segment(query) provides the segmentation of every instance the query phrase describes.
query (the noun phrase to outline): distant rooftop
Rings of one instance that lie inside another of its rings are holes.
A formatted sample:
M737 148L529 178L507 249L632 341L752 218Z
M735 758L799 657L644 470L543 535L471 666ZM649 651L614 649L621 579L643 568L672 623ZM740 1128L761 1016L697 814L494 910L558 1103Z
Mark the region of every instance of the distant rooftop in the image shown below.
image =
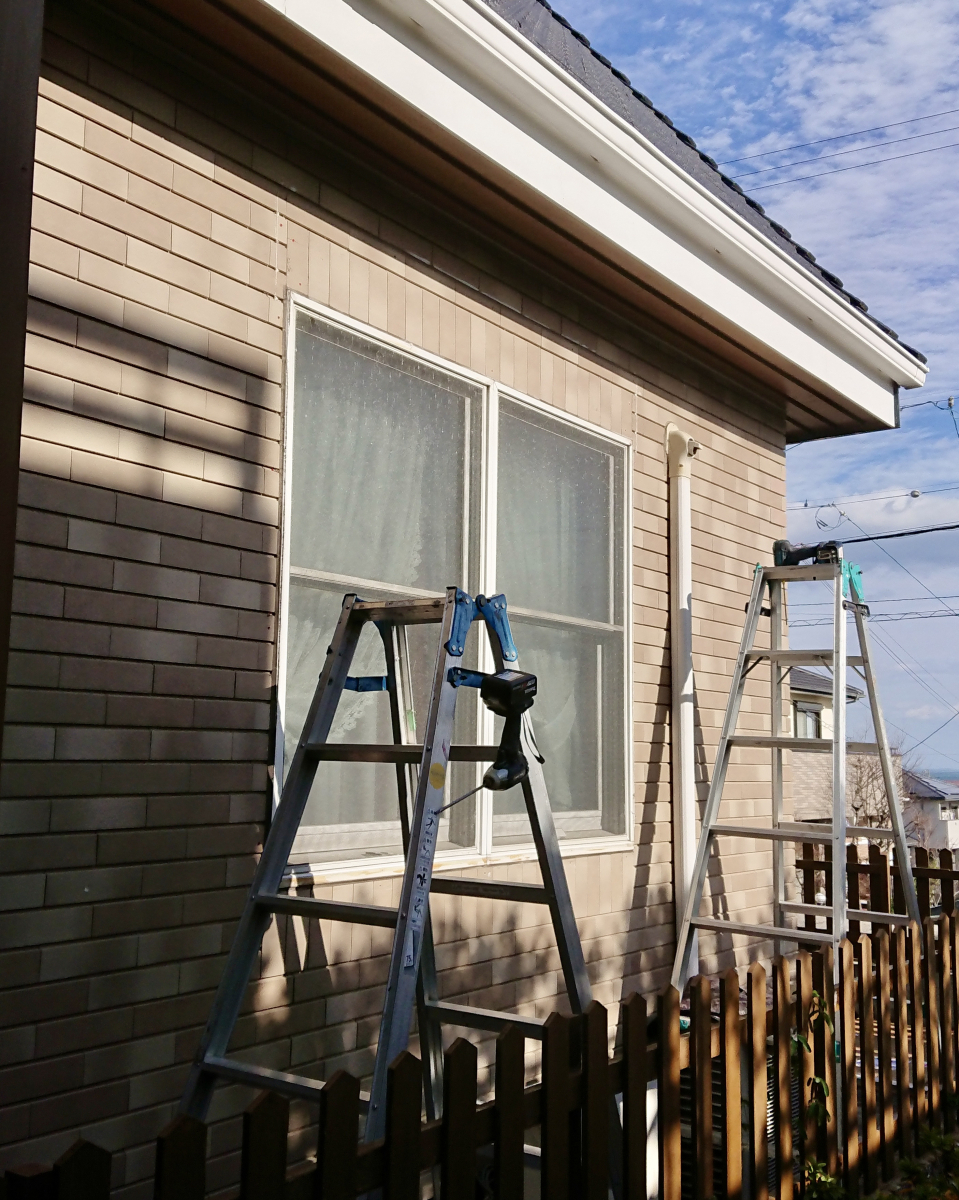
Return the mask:
M789 671L789 685L791 690L805 693L832 696L833 682L831 677L814 671L799 667L792 667ZM846 697L848 702L854 702L863 696L863 691L851 685L847 685Z
M954 800L959 799L959 782L934 779L914 772L903 770L903 790L910 798L924 800Z
M483 0L486 4L624 120L634 127L681 168L802 265L817 275L835 292L895 340L918 361L926 363L926 356L900 340L895 332L871 314L865 302L847 290L839 277L819 265L813 253L795 242L787 229L767 216L763 207L745 193L736 181L722 173L716 161L698 149L693 138L681 130L620 72L608 59L591 47L589 40L544 0Z

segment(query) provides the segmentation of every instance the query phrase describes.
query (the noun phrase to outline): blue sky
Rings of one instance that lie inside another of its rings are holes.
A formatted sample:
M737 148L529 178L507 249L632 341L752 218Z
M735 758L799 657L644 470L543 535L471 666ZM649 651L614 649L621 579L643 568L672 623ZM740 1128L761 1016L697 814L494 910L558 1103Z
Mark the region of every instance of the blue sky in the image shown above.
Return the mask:
M959 384L959 146L959 95L959 9L954 0L755 0L557 0L558 10L665 112L754 196L884 321L930 358L926 387L902 394L902 429L798 446L788 451L789 532L793 540L818 540L833 525L841 537L959 520L959 414L921 401L944 402ZM917 766L959 775L959 718L924 742L959 706L959 615L873 623L877 665L889 732L905 749L924 741L911 757ZM874 613L959 610L959 530L850 548L849 556L861 563ZM910 158L778 186L787 179L906 153ZM776 155L769 151L896 122L894 127ZM793 621L826 613L815 594L801 597L796 592ZM827 630L793 625L792 645L820 645ZM849 711L852 733L867 726L855 706ZM783 170L782 164L828 155L836 157ZM884 498L845 504L842 500L865 495ZM892 147L878 144L908 137Z

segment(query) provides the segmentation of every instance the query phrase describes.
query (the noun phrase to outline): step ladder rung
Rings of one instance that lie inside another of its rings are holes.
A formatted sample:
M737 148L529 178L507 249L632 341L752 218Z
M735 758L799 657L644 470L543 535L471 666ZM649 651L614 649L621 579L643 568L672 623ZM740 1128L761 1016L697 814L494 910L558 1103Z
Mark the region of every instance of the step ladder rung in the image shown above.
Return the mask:
M295 1098L305 1099L316 1104L325 1085L321 1081L250 1064L243 1063L224 1057L208 1056L201 1061L205 1070L222 1078L260 1088L267 1088Z
M895 841L895 832L892 828L847 826L846 831L847 838L860 838L868 840L887 841Z
M874 923L887 923L893 925L909 925L909 918L902 914L848 908L846 919ZM833 914L831 907L787 901L781 904L782 911L790 914L812 916L822 918L831 918Z
M772 940L787 941L799 943L816 943L831 945L833 941L833 934L820 931L796 929L791 927L746 923L716 918L696 917L689 923L696 929L742 934ZM825 910L822 915L830 915L832 910Z
M312 757L324 761L407 764L419 764L423 756L423 745L343 743L305 743L304 750ZM450 746L449 761L476 762L494 761L498 753L498 746L474 745L454 745Z
M751 650L746 655L747 661L759 661L766 660L785 665L828 665L832 663L834 653L833 649L813 650L793 650ZM862 656L852 655L847 655L847 664L851 666L863 666Z
M784 823L778 827L723 824L718 823L711 826L710 833L714 836L738 837L787 842L828 842L832 840L832 826L797 823Z
M385 621L406 625L442 622L446 603L443 598L427 598L416 600L384 601L357 601L353 607L353 612L368 621Z
M816 738L802 738L790 736L744 735L735 734L728 739L730 746L749 748L761 748L828 753L833 751L833 743L832 739Z
M462 1027L480 1029L497 1032L512 1024L518 1027L526 1038L541 1040L544 1036L545 1021L541 1018L529 1017L507 1012L460 1005L436 1000L425 1005L428 1013L432 1018L444 1024Z
M545 888L540 885L493 880L453 877L440 877L434 876L431 882L431 893L487 898L524 903L549 904L549 894Z
M399 914L396 908L342 901L276 894L261 894L256 897L256 905L274 912L301 916L321 920L335 920L350 923L395 928Z

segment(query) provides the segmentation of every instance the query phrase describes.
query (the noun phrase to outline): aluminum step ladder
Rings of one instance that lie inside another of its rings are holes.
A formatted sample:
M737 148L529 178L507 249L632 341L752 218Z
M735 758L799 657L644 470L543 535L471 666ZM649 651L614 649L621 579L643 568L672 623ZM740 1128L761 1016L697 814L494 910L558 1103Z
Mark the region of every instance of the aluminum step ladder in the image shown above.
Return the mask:
M671 982L682 991L688 980L695 930L746 935L771 940L778 956L781 943L832 945L836 971L839 963L838 944L847 934L846 847L850 837L893 842L908 915L857 910L855 920L891 924L921 920L895 775L874 677L860 569L844 559L841 544L830 542L798 547L779 541L774 546L774 567L757 565L707 799L691 884L680 928ZM709 860L719 838L768 840L773 850L773 925L755 924L701 914ZM731 751L736 747L768 748L772 759L771 822L767 825L721 823L718 819ZM830 825L783 821L783 754L787 749L832 753L832 817ZM783 685L791 666L816 664L832 671L833 731L832 738L802 738L786 736L783 729ZM784 583L822 580L833 585L833 647L821 650L783 649ZM891 828L857 827L846 823L846 751L879 755L891 822ZM820 843L831 845L831 907L789 901L785 894L785 844ZM739 734L737 728L746 677L761 663L769 663L771 731L769 735ZM876 739L875 743L846 743L846 676L847 666L855 669L865 682ZM788 916L831 918L831 928L825 931L787 925ZM847 654L847 612L854 616L860 654ZM761 617L770 617L769 649L754 649Z
M581 1014L591 1000L591 991L539 755L527 712L513 728L529 769L521 785L543 881L541 885L458 878L432 878L441 810L451 806L445 798L449 761L499 761L501 746L452 745L456 699L461 686L481 687L487 676L459 667L472 621L481 617L488 632L496 673L519 674L504 596L475 598L452 586L443 599L361 601L355 594L346 595L329 650L255 875L179 1110L203 1120L219 1078L316 1101L324 1084L315 1079L239 1062L227 1055L228 1045L266 931L276 913L389 927L394 937L365 1131L368 1142L384 1135L387 1068L408 1046L414 1011L418 1012L428 1116L440 1116L442 1104L442 1024L498 1031L512 1023L530 1038L543 1038L541 1019L439 1001L428 903L431 892L546 905L551 916L571 1010ZM306 898L282 891L293 845L320 761L395 763L405 864L399 908ZM394 743L367 745L327 741L343 690L388 692ZM407 743L412 700L406 644L407 625L439 623L439 643L423 744ZM350 677L349 670L363 627L373 622L384 642L386 677Z

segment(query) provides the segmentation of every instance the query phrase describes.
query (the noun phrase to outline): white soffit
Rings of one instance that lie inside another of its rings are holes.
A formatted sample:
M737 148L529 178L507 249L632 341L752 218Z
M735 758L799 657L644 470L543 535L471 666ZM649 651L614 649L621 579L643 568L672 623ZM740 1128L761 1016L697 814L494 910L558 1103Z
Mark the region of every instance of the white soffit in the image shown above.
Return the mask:
M712 194L478 0L290 0L262 1L441 127L610 242L637 272L694 314L737 333L744 346L814 387L842 396L865 414L890 426L895 423L893 386L920 387L927 370L896 342Z

